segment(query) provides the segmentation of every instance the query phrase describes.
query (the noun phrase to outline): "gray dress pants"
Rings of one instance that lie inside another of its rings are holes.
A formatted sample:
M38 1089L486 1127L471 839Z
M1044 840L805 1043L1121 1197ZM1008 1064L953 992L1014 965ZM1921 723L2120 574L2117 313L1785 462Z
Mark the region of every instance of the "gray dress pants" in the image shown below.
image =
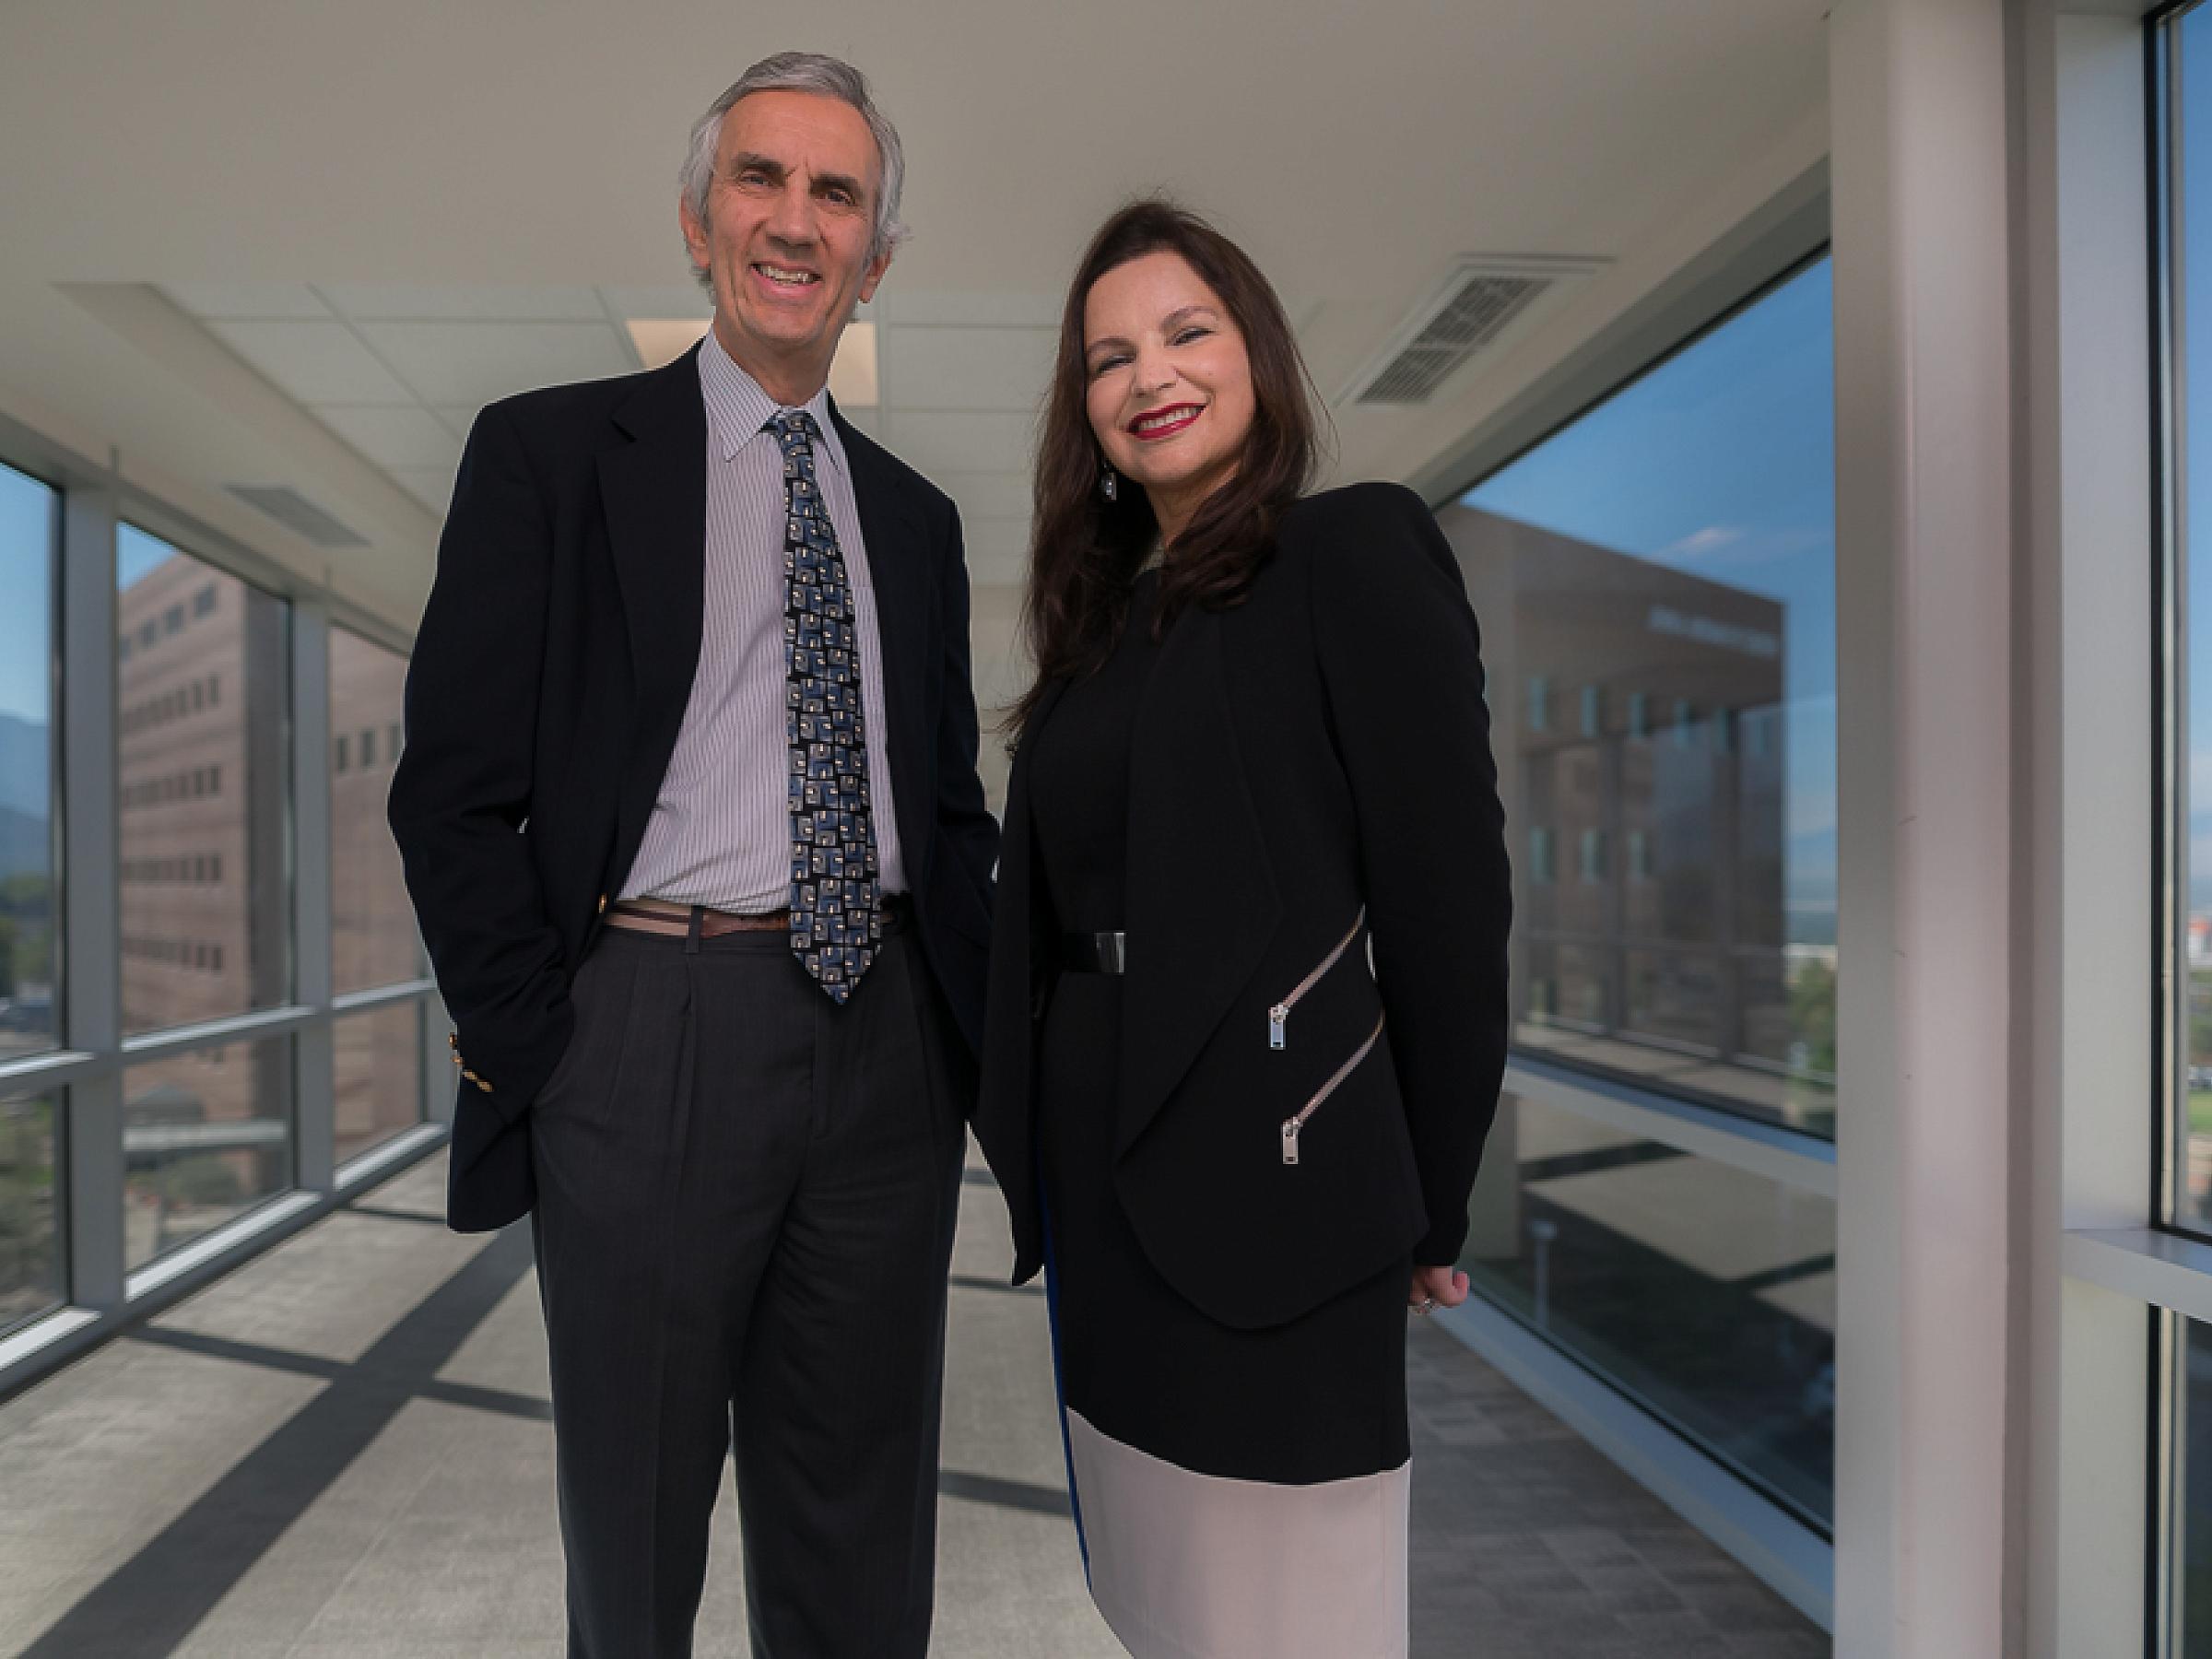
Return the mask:
M783 933L738 933L697 942L604 929L571 987L578 1024L571 1046L531 1113L538 1199L533 1219L550 1357L571 1659L668 1659L690 1653L722 1465L734 1445L756 1659L878 1659L926 1653L932 1613L939 1415L947 1283L964 1143L956 1031L911 928L900 928L841 1008L795 963Z

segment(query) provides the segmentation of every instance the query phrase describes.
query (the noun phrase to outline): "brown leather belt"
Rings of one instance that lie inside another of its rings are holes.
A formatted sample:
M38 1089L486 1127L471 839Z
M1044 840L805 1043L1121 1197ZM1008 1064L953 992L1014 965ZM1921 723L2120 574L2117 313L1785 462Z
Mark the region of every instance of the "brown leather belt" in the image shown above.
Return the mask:
M790 912L785 909L762 913L744 914L652 899L634 899L609 902L604 913L605 925L634 932L682 938L692 936L696 912L698 938L711 938L739 932L788 932ZM904 924L911 901L906 892L885 895L881 900L885 933L897 932Z
M604 916L606 925L629 931L676 937L689 937L693 929L693 912L699 912L697 933L700 937L713 937L742 931L788 931L789 910L754 914L744 914L649 899L637 899L610 902Z

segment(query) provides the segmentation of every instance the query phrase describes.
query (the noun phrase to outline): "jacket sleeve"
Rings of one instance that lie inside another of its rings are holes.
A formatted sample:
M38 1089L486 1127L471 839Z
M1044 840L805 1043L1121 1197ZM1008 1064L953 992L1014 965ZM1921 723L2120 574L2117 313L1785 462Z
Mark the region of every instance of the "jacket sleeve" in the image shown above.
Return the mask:
M465 1065L501 1115L512 1122L542 1088L565 1048L573 1024L559 935L547 915L523 824L530 809L551 547L547 512L510 413L496 403L479 415L467 443L440 546L435 578L411 659L405 691L406 744L392 783L387 811L418 918Z
M1512 894L1476 623L1453 553L1425 504L1397 485L1342 491L1342 506L1318 532L1312 588L1315 634L1338 751L1351 787L1385 1024L1418 1168L1430 1230L1414 1247L1417 1265L1454 1262L1468 1230L1467 1205L1501 1084L1508 1041L1507 961Z
M982 921L988 925L992 909L993 876L999 853L999 826L989 811L977 764L980 732L972 682L970 582L962 533L957 508L950 512L950 545L944 563L941 611L944 641L943 682L935 756L938 830L979 900Z

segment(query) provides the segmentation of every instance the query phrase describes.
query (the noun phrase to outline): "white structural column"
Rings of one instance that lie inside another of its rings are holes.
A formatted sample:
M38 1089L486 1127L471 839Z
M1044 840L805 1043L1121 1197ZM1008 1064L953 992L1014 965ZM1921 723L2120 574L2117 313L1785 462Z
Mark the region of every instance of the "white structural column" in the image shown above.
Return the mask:
M1836 334L1841 899L1836 1653L1848 1658L1994 1659L2005 1651L2012 1116L2010 1109L2011 478L2006 52L2001 0L1839 0L1831 15L1832 229Z

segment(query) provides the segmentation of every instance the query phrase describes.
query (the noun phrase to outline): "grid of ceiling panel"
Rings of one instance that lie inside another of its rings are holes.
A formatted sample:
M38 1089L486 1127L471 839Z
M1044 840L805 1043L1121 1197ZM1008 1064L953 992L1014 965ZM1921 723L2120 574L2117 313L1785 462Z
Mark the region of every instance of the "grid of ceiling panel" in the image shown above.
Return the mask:
M704 318L705 298L695 286L447 286L245 282L165 285L162 291L246 362L435 512L443 513L467 429L484 404L535 386L632 372L641 365L626 325L632 319ZM961 509L973 579L981 584L1018 581L1030 524L1029 460L1038 408L1050 367L1057 301L1048 295L887 292L859 314L877 323L878 406L845 409L850 418L947 490Z

